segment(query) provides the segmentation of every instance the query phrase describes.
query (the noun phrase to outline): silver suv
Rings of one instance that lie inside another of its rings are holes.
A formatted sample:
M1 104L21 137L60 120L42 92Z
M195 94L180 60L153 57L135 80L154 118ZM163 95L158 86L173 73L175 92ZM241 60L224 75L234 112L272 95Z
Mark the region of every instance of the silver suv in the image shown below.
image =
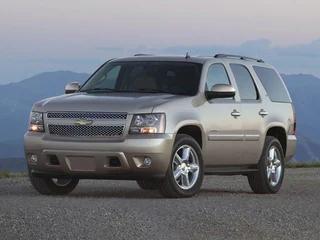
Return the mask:
M29 129L25 136L25 151L31 182L37 191L43 194L66 194L72 191L81 179L122 179L135 180L142 189L159 189L165 197L190 197L198 192L205 174L217 174L224 175L239 174L247 176L250 186L255 193L276 193L280 189L284 175L285 162L294 155L296 144L295 130L296 126L294 110L289 94L279 73L271 66L261 60L240 56L219 54L212 57L165 57L145 55L110 60L101 66L82 86L74 82L66 86L64 95L43 100L34 104L30 117Z

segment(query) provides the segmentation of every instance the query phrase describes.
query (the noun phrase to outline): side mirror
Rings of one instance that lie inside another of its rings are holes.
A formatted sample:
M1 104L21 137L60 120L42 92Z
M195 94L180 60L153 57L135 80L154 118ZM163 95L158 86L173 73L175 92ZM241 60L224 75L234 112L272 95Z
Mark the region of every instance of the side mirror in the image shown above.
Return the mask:
M80 84L77 82L71 82L73 83L68 83L65 87L65 94L69 94L77 92L80 90Z
M209 100L216 98L227 98L234 97L236 92L234 88L230 85L226 84L217 84L213 86L210 91L206 91L205 94L205 95L208 101Z

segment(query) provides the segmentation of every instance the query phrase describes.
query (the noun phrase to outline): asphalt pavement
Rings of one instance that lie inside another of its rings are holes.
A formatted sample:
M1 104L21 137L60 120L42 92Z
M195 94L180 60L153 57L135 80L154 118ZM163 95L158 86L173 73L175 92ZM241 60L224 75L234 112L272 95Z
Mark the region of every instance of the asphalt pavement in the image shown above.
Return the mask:
M209 176L205 177L201 192L193 198L183 199L165 199L156 191L148 191L140 190L134 181L81 180L77 188L69 196L41 196L31 186L28 179L24 177L0 179L0 239L92 239L171 239L288 239L320 239L320 169L287 169L282 189L278 194L270 195L252 194L245 176Z

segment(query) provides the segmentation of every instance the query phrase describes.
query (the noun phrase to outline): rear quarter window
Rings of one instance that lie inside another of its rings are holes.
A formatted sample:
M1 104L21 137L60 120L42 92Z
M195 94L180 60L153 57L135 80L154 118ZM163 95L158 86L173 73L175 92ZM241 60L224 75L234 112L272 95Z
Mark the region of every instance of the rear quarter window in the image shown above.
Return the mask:
M283 82L278 75L273 69L264 67L256 66L253 67L256 73L267 93L271 101L276 102L283 102L290 103L291 101L285 86Z

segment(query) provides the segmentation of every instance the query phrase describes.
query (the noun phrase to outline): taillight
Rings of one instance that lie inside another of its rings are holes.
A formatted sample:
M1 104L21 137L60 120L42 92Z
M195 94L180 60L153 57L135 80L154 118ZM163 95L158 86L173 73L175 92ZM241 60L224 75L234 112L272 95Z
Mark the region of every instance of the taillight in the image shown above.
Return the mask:
M296 114L294 110L293 116L293 120L290 125L289 130L289 134L292 135L296 135Z
M294 111L294 117L293 130L293 135L296 135L296 114Z

